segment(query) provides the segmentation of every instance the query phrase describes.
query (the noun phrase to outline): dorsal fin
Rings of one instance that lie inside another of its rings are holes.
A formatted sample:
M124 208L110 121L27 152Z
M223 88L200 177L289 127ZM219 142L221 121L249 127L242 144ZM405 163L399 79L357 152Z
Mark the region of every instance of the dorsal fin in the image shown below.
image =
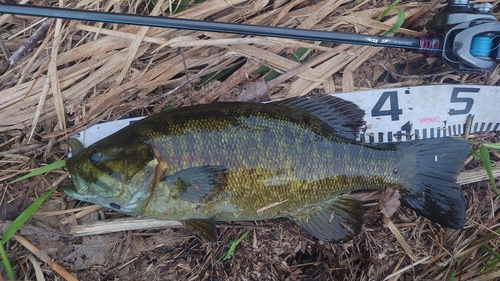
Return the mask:
M359 131L361 126L366 123L362 120L365 115L364 110L360 109L356 104L331 95L323 95L319 96L293 98L274 102L272 103L275 104L287 106L305 111L326 123L334 129L337 134L345 138L351 139L355 139Z

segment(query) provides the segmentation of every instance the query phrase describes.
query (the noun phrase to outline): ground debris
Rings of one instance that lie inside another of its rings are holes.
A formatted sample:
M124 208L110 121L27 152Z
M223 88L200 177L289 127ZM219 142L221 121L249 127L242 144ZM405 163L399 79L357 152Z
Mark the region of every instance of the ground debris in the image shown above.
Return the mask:
M383 195L384 194L379 203L381 208L381 212L388 217L390 217L396 212L400 205L400 201L401 195L400 195L398 190L390 189L392 188L388 188L384 191Z
M33 36L34 28L27 29L14 39L6 39L39 19L30 17L14 16L0 19L2 55L0 59L0 188L2 192L0 206L0 233L4 233L9 224L61 174L62 170L12 185L6 183L19 175L65 157L67 152L66 137L95 123L122 118L148 115L159 112L167 106L182 106L226 100L267 101L310 94L448 83L467 85L498 85L499 73L479 75L460 74L435 76L449 70L439 59L425 59L423 55L408 51L329 43L304 48L306 41L267 39L240 35L141 27L99 23L63 21L59 35L60 48L54 48L54 25L49 26L48 37L31 46L32 51L10 68L8 53L13 53ZM79 237L69 234L69 225L84 225L98 220L105 223L123 217L107 209L101 209L81 218L71 211L87 205L67 198L57 191L42 208L44 212L68 210L67 214L48 217L34 216L17 232L81 280L382 280L391 274L395 274L390 280L449 280L452 275L458 280L496 280L499 264L495 263L500 244L497 236L500 200L491 190L487 180L468 184L463 187L468 206L466 227L462 230L447 230L404 207L397 207L394 200L384 201L385 211L418 262L427 259L416 266L391 231L383 225L383 215L377 203L381 193L368 192L357 196L364 202L365 214L362 233L353 240L339 245L316 240L288 219L280 219L219 225L219 242L212 244L201 241L185 228L131 230ZM382 34L391 27L396 12L392 10L382 22L375 19L390 5L388 1L278 1L208 0L195 4L186 2L123 0L110 1L78 0L65 2L81 9L148 14L156 3L162 3L160 15L215 21L234 22L333 31ZM425 4L404 0L397 6L408 16L421 14L409 28L398 30L397 37L419 36L438 8L419 14ZM8 257L18 262L15 269L19 279L36 280L36 275L29 263L29 251L13 240L5 244ZM66 129L60 131L52 87L61 91L64 118ZM238 246L229 261L217 261L228 249L227 245L239 238L247 229L252 231ZM53 49L59 52L50 71L57 71L58 81L51 80L47 71ZM480 140L498 142L498 133L475 136ZM46 280L62 280L51 273L41 261ZM472 158L466 169L475 169L481 164ZM35 6L58 1L32 1ZM171 9L188 9L171 16ZM249 43L237 44L239 39L253 39ZM28 142L31 130L34 138Z

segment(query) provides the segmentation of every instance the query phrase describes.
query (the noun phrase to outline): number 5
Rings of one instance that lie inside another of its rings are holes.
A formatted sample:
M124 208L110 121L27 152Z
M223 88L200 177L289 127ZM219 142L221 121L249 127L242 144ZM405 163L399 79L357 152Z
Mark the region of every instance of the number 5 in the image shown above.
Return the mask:
M466 103L465 108L460 110L453 109L453 108L449 110L449 114L452 115L468 114L472 108L472 107L474 103L474 99L469 97L465 97L459 98L458 95L459 92L478 93L480 89L478 88L458 88L458 87L453 89L451 97L450 103Z

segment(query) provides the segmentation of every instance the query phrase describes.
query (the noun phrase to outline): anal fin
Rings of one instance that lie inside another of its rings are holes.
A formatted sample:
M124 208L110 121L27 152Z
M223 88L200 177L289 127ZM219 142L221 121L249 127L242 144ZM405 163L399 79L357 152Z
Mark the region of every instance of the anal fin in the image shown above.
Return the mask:
M313 207L310 213L294 217L295 222L303 229L319 239L335 243L341 243L350 240L361 231L363 216L363 208L361 202L349 196L340 196L336 198L326 202L320 206Z
M181 221L181 222L184 226L198 235L202 238L209 242L213 243L217 242L217 230L215 222L215 220L213 217L209 219L194 219Z

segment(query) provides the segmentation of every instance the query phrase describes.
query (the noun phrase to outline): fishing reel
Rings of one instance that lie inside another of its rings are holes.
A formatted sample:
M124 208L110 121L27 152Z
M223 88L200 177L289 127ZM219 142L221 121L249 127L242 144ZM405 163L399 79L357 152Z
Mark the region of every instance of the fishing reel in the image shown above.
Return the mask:
M492 70L500 61L500 24L496 18L490 13L492 6L490 3L476 3L465 0L448 0L448 4L442 13L436 15L432 20L428 22L427 27L430 30L443 35L442 39L432 39L428 45L437 44L441 45L441 51L443 61L452 68L467 73L482 73Z
M441 54L443 60L447 65L456 70L467 73L481 73L491 71L500 61L500 23L491 13L492 4L486 3L474 3L467 0L448 0L448 4L442 13L438 14L428 23L427 28L435 33L434 35L412 38L407 38L313 30L217 22L174 18L145 16L83 10L6 4L0 3L0 13L7 13L34 16L126 24L205 31L284 38L292 38L302 40L332 42L408 49L431 56Z

